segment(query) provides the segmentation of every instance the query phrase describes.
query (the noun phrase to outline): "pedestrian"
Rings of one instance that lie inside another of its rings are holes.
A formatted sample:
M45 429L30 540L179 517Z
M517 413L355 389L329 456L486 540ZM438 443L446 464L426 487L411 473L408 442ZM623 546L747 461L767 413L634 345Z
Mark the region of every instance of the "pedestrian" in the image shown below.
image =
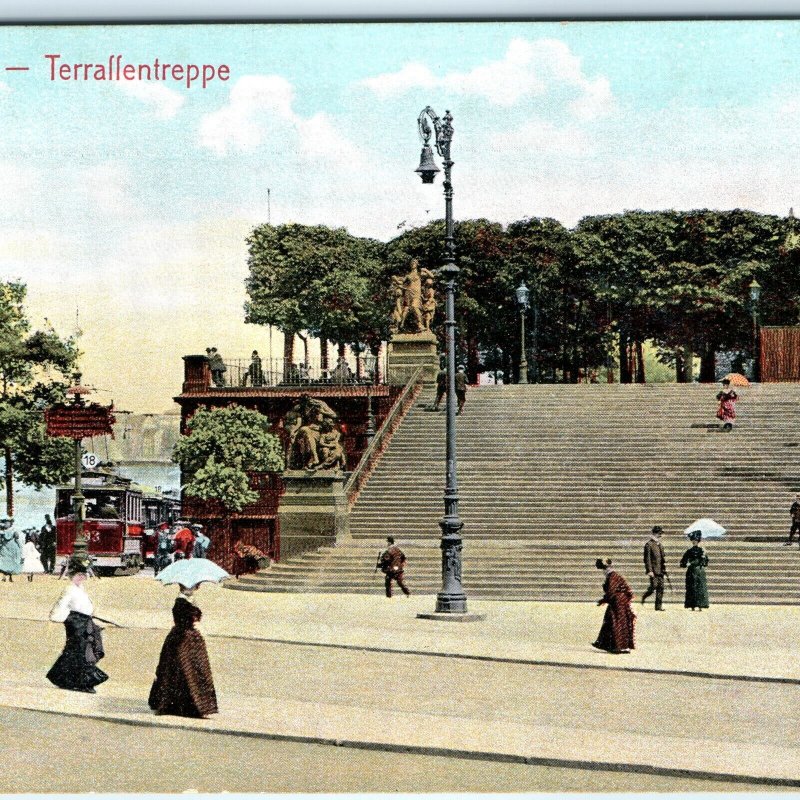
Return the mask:
M21 547L18 534L12 529L13 519L3 519L0 523L0 572L3 576L1 581L13 582L13 576L21 573L23 560Z
M263 386L264 380L264 376L261 358L256 350L254 350L251 357L251 361L244 379L244 384L249 379L251 386L255 387L259 387Z
M378 566L385 575L385 590L387 599L392 597L392 580L396 581L398 586L406 596L410 596L410 591L404 581L404 570L407 559L403 552L395 543L395 539L391 536L387 538L388 547L380 556L378 560Z
M694 543L684 554L679 565L686 570L685 608L701 611L709 606L707 583L705 568L710 561L699 544L703 536L700 530L689 532L689 539Z
M227 370L226 366L221 356L215 347L207 349L209 361L209 367L214 385L217 387L225 387L225 379L224 374Z
M193 552L193 558L206 558L211 542L210 538L203 533L203 526L199 524L191 524L191 529L195 536L195 540Z
M800 494L797 494L795 499L790 508L791 524L788 541L784 542L784 546L788 546L792 544L795 533L800 533ZM798 542L800 545L800 534L798 537Z
M437 391L435 402L433 407L433 411L438 411L441 401L446 395L448 386L447 385L448 374L446 369L443 365L438 372L436 377Z
M467 379L465 367L460 364L455 376L455 389L458 405L456 414L459 415L462 413L464 406L466 397L467 385Z
M605 578L603 587L604 595L598 602L598 606L607 605L602 625L596 641L591 646L615 654L626 654L635 648L634 634L636 618L631 606L633 595L631 588L625 579L613 569L611 559L597 559L595 565L597 569L604 570Z
M22 572L27 575L29 583L33 580L33 574L44 574L44 568L40 559L40 555L35 543L36 535L35 529L32 529L26 533L26 542L22 549L23 564L22 565Z
M55 525L53 525L50 515L46 513L45 518L45 524L40 530L40 537L39 541L43 566L45 570L48 574L53 574L55 567L56 559L57 531Z
M149 707L160 715L166 714L197 718L205 718L218 711L215 689L204 636L195 626L202 618L202 613L195 603L194 598L196 587L191 588L180 585L180 591L172 610L174 624L162 647L154 681L148 699Z
M643 605L646 599L655 592L655 610L663 612L664 579L667 575L666 563L664 550L661 540L663 530L661 526L653 526L650 537L644 547L644 563L647 575L650 581L649 587L642 595L641 601Z
M95 693L95 687L108 679L108 675L97 667L97 663L104 655L101 629L93 620L94 607L84 586L87 576L89 562L73 556L69 561L68 570L71 582L51 611L50 620L54 622L63 622L66 630L66 642L63 651L46 676L57 687L69 690Z
M723 379L722 384L722 390L717 394L716 398L719 402L719 406L716 415L723 423L723 430L731 431L733 426L732 422L736 417L734 405L738 397L735 391L730 387L730 379Z
M157 538L156 551L154 561L154 574L156 575L172 563L173 558L174 544L173 539L170 533L170 527L168 523L164 522L157 527Z
M187 523L179 522L177 530L174 535L174 559L177 560L186 558L187 559L193 556L195 541L195 535Z

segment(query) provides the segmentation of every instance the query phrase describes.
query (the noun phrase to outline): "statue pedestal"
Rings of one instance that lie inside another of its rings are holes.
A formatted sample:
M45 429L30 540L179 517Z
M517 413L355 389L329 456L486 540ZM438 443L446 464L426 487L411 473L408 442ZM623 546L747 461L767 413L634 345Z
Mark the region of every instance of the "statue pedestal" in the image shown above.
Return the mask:
M278 516L280 528L280 558L284 559L310 551L322 546L333 546L349 536L349 522L347 498L344 489L347 474L343 472L321 471L313 473L293 470L284 472L282 476L285 490L279 501Z
M423 331L418 333L410 334L404 333L394 334L388 346L388 366L387 383L394 385L405 385L418 367L423 366L422 382L426 384L435 384L439 366L439 358L437 350L437 337L430 331Z

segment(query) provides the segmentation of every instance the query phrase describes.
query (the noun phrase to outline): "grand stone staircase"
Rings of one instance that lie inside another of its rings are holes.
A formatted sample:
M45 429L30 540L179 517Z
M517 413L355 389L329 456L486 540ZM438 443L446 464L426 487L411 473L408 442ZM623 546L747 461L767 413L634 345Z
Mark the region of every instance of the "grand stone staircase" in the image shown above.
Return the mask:
M464 414L457 421L460 515L464 523L463 581L469 598L591 601L599 596L603 576L593 567L596 556L610 556L639 594L646 584L641 557L642 546L653 524L661 524L675 592L666 599L682 600L683 581L678 562L688 543L681 531L697 517L711 517L729 529L725 539L706 542L711 602L800 603L800 547L781 547L789 526L789 507L800 486L800 384L767 384L740 390L735 431L725 432L715 426L715 385L538 385L471 388ZM409 557L407 579L414 592L433 593L440 587L439 521L443 511L444 414L427 411L431 399L424 394L400 426L351 513L351 541L278 564L256 575L241 578L232 588L267 591L381 592L383 576L373 570L387 534L394 535Z

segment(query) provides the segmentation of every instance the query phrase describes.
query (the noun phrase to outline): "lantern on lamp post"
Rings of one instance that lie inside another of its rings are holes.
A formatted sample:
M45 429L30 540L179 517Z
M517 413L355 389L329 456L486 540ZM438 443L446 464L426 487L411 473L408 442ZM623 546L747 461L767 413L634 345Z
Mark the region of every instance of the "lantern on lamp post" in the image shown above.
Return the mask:
M525 315L529 305L529 290L524 281L516 288L516 296L517 302L520 308L521 330L521 351L519 377L518 383L527 385L528 381L527 373L528 367L526 349L525 324Z

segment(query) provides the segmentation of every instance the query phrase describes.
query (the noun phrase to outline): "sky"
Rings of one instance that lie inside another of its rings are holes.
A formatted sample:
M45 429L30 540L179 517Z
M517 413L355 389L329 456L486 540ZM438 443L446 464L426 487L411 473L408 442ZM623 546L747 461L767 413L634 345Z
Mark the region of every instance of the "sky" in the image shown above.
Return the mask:
M96 399L133 412L164 412L181 389L183 356L215 345L227 360L269 351L269 329L244 323L247 234L256 224L293 222L345 227L354 234L389 240L401 229L443 216L442 183L424 187L415 174L421 146L415 120L425 105L454 115L454 212L456 219L484 217L504 223L531 216L551 216L572 227L582 216L636 209L745 208L784 215L800 202L800 23L792 21L692 22L454 23L22 27L0 27L0 278L25 280L34 327L48 320L65 336L80 328L84 381L99 388ZM49 54L60 56L56 64L101 64L118 53L125 63L228 65L229 79L188 87L181 81L52 80ZM273 354L282 354L282 336L274 333Z

